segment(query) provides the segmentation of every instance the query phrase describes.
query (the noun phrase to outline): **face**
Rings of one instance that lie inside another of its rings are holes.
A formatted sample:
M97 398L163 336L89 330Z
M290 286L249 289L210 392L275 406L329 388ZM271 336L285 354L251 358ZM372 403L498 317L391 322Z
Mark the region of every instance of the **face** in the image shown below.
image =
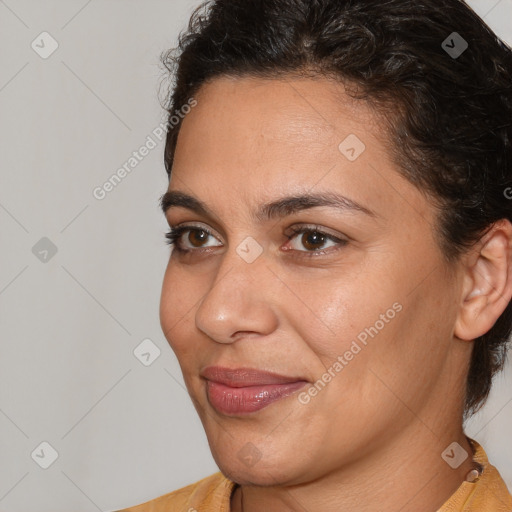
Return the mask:
M427 198L399 174L388 148L382 123L365 104L348 98L340 85L324 79L269 80L248 78L219 78L204 86L196 96L198 103L182 123L168 192L181 194L168 197L166 217L172 228L179 228L163 281L160 314L162 328L180 363L188 391L202 420L214 458L222 471L241 484L303 483L371 458L372 454L391 446L406 429L439 408L437 386L453 373L448 367L460 284L457 274L448 273L435 237L435 210Z

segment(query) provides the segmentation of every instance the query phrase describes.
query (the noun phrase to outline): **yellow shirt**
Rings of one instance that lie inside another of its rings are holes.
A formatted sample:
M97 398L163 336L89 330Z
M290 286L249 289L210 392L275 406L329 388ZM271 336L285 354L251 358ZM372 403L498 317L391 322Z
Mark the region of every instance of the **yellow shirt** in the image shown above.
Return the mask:
M195 483L137 506L122 510L117 512L229 512L231 495L235 488L236 484L228 479L222 473L218 472ZM483 466L483 472L478 480L472 483L465 481L444 505L436 512L512 512L512 498L497 469L490 464L483 448L477 443L472 441L475 448L474 460Z

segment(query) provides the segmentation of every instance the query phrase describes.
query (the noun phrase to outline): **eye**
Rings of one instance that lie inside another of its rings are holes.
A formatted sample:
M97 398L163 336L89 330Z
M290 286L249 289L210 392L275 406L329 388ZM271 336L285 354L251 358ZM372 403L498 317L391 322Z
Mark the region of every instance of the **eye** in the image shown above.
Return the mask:
M324 231L318 226L301 226L290 228L289 233L285 235L290 241L286 251L292 250L300 253L304 256L315 256L331 252L340 248L349 242ZM210 230L202 226L188 225L171 227L170 231L165 235L169 244L173 246L175 251L182 253L186 253L195 252L210 247L217 247L223 244L214 236ZM336 247L336 249L326 250L332 247ZM210 243L207 242L211 239Z
M301 226L303 227L292 228L289 230L293 233L287 236L290 241L291 248L296 251L315 254L315 253L324 254L326 249L333 247L346 245L348 242L324 231L317 226Z
M171 227L170 231L165 235L168 243L173 246L176 251L184 253L204 248L223 245L219 242L218 244L205 244L209 237L211 237L218 241L210 231L204 227L189 225L182 225L184 226Z

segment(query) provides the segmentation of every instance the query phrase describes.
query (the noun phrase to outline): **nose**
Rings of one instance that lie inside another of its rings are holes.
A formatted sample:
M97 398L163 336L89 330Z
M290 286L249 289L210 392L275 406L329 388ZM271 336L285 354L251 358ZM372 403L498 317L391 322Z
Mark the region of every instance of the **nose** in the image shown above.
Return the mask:
M263 254L251 264L245 261L233 250L224 255L223 261L217 268L216 276L210 288L201 301L195 315L195 322L197 328L218 343L232 343L238 339L240 335L249 334L269 335L278 327L278 318L276 309L276 291L275 286L276 276L267 268Z

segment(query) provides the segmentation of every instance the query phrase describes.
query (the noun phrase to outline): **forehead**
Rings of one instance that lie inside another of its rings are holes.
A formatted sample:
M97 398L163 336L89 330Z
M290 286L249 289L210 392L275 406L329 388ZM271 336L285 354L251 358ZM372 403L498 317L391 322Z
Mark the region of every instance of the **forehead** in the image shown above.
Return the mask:
M376 133L382 133L377 124L377 117L364 102L355 100L346 94L342 84L325 78L290 78L268 79L250 77L238 78L222 77L203 85L196 96L199 105L186 117L181 130L186 132L186 125L194 123L195 135L200 134L205 140L226 138L239 140L245 137L251 138L254 145L264 142L267 146L274 144L286 146L295 145L303 149L336 145L345 132L357 131L361 137L374 137Z
M388 209L403 202L399 194L418 194L417 190L399 175L388 149L387 136L378 116L364 102L355 100L346 94L342 85L328 79L283 79L235 78L221 77L203 86L195 97L199 104L184 118L177 144L170 188L183 189L183 184L205 199L218 202L221 197L256 207L263 194L272 199L278 194L302 193L313 190L322 191L335 190L362 204L370 202L373 210L378 211L381 206Z

